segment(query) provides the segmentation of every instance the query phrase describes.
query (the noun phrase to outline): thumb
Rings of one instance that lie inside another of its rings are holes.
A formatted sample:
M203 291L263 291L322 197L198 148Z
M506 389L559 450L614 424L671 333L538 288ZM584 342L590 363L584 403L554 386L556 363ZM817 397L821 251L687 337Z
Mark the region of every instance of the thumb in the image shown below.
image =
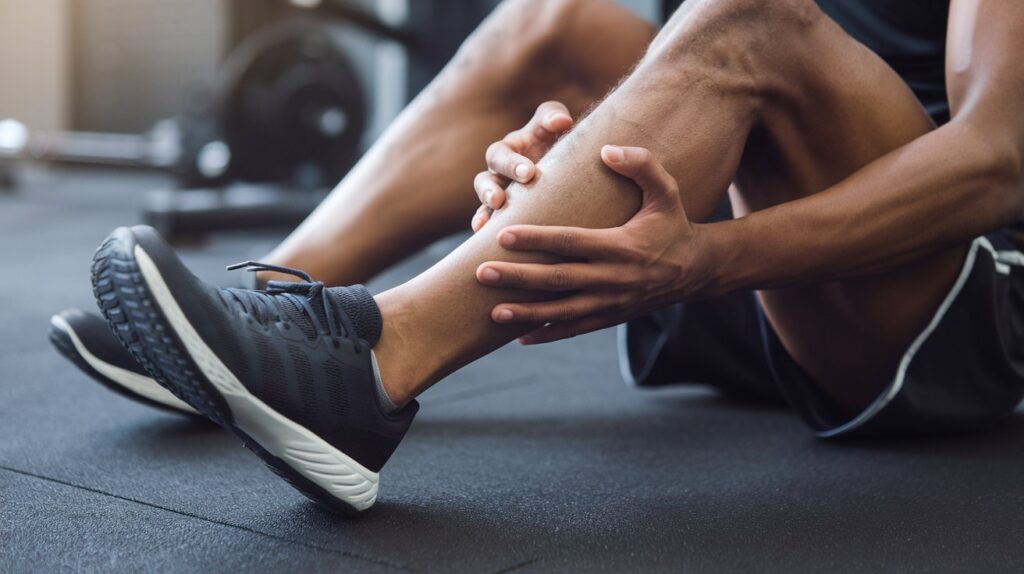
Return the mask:
M612 170L634 181L643 193L643 202L645 206L665 206L676 205L681 207L677 182L656 159L651 151L645 148L605 145L601 151L602 160Z

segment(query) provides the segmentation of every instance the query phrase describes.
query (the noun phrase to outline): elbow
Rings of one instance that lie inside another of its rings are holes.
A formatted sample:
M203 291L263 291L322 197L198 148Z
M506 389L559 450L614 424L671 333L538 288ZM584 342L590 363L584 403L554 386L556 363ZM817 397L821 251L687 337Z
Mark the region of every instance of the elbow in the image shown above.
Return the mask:
M997 210L996 218L1001 227L1024 221L1024 146L1014 138L1001 138L990 131L972 139L980 145L971 146L975 153L969 154L968 169L980 188L989 192L994 202L993 207Z
M1015 145L996 146L986 166L986 178L1001 197L1001 202L1003 206L1001 210L1005 218L1000 222L1004 225L1010 225L1024 220L1024 156L1020 147Z

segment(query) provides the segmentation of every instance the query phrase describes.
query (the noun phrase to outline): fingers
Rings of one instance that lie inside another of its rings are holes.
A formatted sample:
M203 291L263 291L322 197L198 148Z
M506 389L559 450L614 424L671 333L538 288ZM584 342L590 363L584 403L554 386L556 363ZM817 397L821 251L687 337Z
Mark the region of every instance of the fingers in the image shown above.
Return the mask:
M478 173L474 180L474 188L481 203L493 210L499 209L505 204L505 194L504 187L508 183L502 178L492 173L486 171Z
M515 225L503 229L498 236L499 245L507 249L521 251L540 251L575 258L607 258L623 249L616 237L615 229L593 229L555 226Z
M567 131L572 125L573 121L567 107L562 103L555 101L549 101L543 103L538 107L530 121L521 131L527 132L527 138L532 146L538 146L545 151L551 147L563 133Z
M646 202L657 201L678 201L678 183L665 169L648 149L639 147L629 147L606 145L601 150L601 158L607 166L618 173L631 179L635 182L644 194Z
M566 263L553 265L492 261L481 264L477 269L476 276L481 283L489 286L546 291L572 291L585 289L616 288L629 281L629 278L619 277L618 268L613 266L585 263Z
M521 183L528 183L536 173L536 168L532 161L514 150L525 147L509 134L504 140L491 144L486 151L485 157L488 169L493 173Z
M524 304L506 303L495 306L491 314L492 320L498 323L540 323L544 324L554 322L569 323L601 313L614 305L608 294L592 292L587 292L554 301Z
M559 136L571 128L573 121L566 106L559 102L549 101L540 105L531 119L523 128L510 133L502 140L491 145L486 152L487 167L493 173L521 183L527 183L535 177L537 172L535 164L557 140Z
M474 233L478 232L489 221L492 211L490 208L485 205L481 205L471 220L471 228Z

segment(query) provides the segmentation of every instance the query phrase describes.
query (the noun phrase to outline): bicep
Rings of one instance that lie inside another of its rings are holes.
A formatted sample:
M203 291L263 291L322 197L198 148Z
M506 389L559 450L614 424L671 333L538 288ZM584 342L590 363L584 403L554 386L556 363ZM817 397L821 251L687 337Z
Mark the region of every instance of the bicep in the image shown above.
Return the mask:
M953 117L961 120L969 118L974 123L999 130L1005 130L1024 145L1024 115L1018 112L1024 93L1024 28L1024 2L1016 0L953 0L951 4L947 45L946 75L951 109Z

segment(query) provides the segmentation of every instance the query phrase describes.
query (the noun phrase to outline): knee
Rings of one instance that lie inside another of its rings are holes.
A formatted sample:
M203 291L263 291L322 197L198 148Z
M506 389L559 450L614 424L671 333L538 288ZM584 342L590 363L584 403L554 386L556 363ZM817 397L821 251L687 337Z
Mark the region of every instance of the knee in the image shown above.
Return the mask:
M777 78L781 67L790 66L808 52L814 33L825 17L814 0L776 0L769 2L762 0L692 0L683 5L652 43L646 60L676 68L683 61L693 64L700 70L697 77L727 86L759 91Z
M518 46L517 51L540 50L561 44L564 40L567 30L571 29L590 0L504 0L494 11L481 28L482 32L496 33L497 40L503 40L508 48L510 43Z
M491 63L525 61L536 58L539 54L551 51L566 39L564 32L588 0L505 0L496 8L466 41L460 53L477 55L484 54Z
M488 85L500 94L527 100L532 91L541 91L536 96L549 98L559 95L550 90L573 88L586 94L600 96L609 86L607 76L620 77L642 53L650 39L649 25L612 0L504 0L483 22L463 45L455 61L464 65L478 65L478 71L487 77ZM594 58L603 45L611 53Z
M824 15L814 0L773 0L769 2L762 0L701 0L688 7L684 5L679 11L679 18L674 16L666 27L673 35L689 30L763 40L770 39L776 42L782 41L780 34L800 34L813 25Z

